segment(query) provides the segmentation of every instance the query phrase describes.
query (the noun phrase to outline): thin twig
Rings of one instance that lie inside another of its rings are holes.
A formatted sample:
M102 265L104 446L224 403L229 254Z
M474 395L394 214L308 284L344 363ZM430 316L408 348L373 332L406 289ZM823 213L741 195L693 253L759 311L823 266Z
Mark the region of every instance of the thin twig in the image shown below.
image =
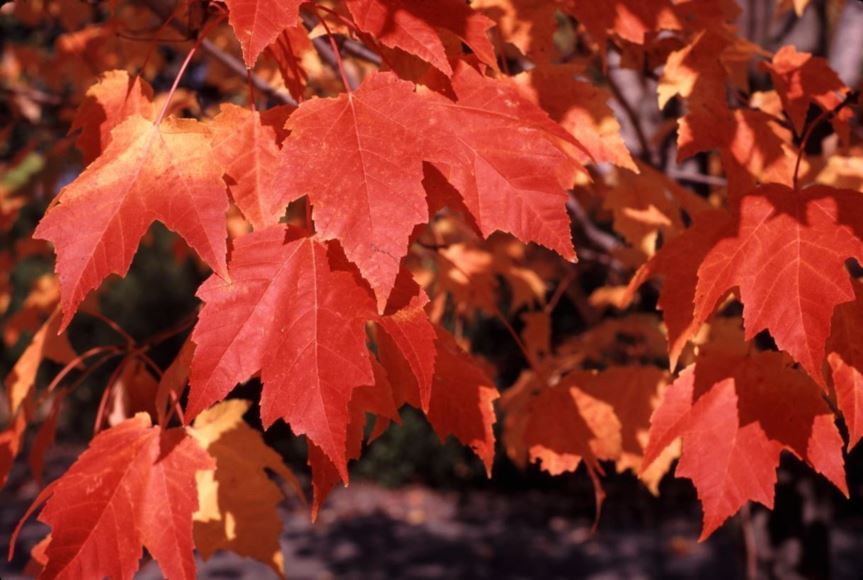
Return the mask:
M342 47L344 51L356 57L378 66L382 65L382 60L381 56L370 49L363 44L352 39L344 39L342 43Z
M181 79L185 72L193 56L206 38L207 34L216 26L221 23L226 15L222 14L206 26L188 53L175 77L174 81L170 89L164 104L154 124L158 126L165 116Z
M56 95L50 94L28 86L18 85L20 86L0 86L0 91L14 95L21 95L32 101L45 105L59 105L62 103L62 99Z
M243 77L247 77L247 68L243 62L223 50L207 38L201 44L201 50L220 63L233 74ZM276 89L265 80L252 72L250 76L255 89L265 96L281 103L297 106L297 102L289 93ZM170 17L172 10L159 0L143 0L143 4L147 6L154 14L164 19ZM189 36L189 30L180 21L172 20L171 26L185 36Z
M570 196L566 203L567 208L580 226L587 238L597 247L607 252L618 249L622 246L621 242L617 240L614 236L603 231L593 223L582 206L574 197Z
M754 528L751 515L751 511L749 503L745 503L740 511L741 527L744 542L746 565L747 580L756 580L758 576L758 551Z
M639 115L625 97L612 74L607 74L606 78L609 87L612 94L623 110L631 124L635 133L641 149L641 159L649 163L655 164L655 156L653 151L641 125Z
M314 10L316 15L326 32L326 36L333 56L335 59L338 72L345 88L348 92L352 92L357 88L355 79L349 78L344 66L339 49L336 43L334 35L327 23L318 11L318 7L315 5Z
M697 173L687 172L672 169L668 171L668 176L678 181L688 181L694 183L709 185L710 186L723 187L727 185L727 179L722 177L708 175Z
M86 314L97 319L106 325L125 340L129 349L133 348L136 342L134 338L117 323L98 311L93 310L85 313Z
M197 314L192 314L173 327L157 333L153 335L146 340L142 342L139 348L140 351L148 350L149 348L183 332L193 325L197 318Z

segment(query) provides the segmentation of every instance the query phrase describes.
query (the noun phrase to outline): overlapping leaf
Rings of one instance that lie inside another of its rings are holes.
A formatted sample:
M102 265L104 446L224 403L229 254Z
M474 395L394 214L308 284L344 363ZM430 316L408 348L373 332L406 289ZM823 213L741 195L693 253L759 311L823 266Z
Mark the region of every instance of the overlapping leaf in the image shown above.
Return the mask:
M499 36L502 41L510 43L525 55L535 60L549 61L556 52L553 41L553 35L557 25L555 14L558 7L555 2L543 0L477 0L471 3L474 8L483 12L497 24L497 30L493 33Z
M855 296L854 301L840 305L834 311L831 336L827 344L828 359L838 406L842 413L849 432L848 449L854 447L863 436L863 341L860 330L863 319L863 289L860 282L855 281L853 285Z
M191 387L187 415L193 417L228 394L239 383L244 382L260 371L264 386L261 401L261 418L266 427L282 417L297 434L304 434L322 449L346 479L346 441L349 418L348 403L356 387L372 384L373 376L366 349L364 323L375 314L368 294L349 273L333 270L328 262L326 246L314 238L298 237L278 225L240 238L235 245L230 266L230 283L214 275L199 288L198 295L205 303L192 336L196 348L191 367L190 381Z
M442 440L451 435L473 450L482 461L489 477L492 471L495 439L493 429L495 418L493 403L500 396L493 382L479 366L455 342L451 335L437 327L435 376L427 416L434 430Z
M763 330L769 330L779 347L792 355L816 381L823 383L822 368L833 312L837 305L855 299L845 262L849 258L863 259L863 243L858 235L863 225L858 192L819 186L798 190L775 184L761 187L744 196L737 211L730 215L719 212L696 219L696 226L664 248L632 282L635 287L651 272L661 273L667 278L659 306L664 310L669 328L672 363L686 341L713 312L730 291L737 288L744 307L746 339L750 339Z
M296 495L303 496L299 483L278 454L264 443L260 433L244 422L242 418L251 403L243 400L228 400L198 415L189 433L215 459L215 471L198 471L197 482L199 509L194 515L194 530L195 544L204 559L208 559L218 550L230 550L240 555L256 559L270 566L281 576L285 576L284 561L279 541L283 524L276 508L285 495L280 487L268 477L267 470L275 472Z
M286 192L284 203L308 195L314 207L315 228L322 238L340 240L349 259L356 264L375 292L381 311L395 281L401 257L406 253L408 239L414 226L429 220L423 185L421 136L412 128L424 114L422 101L413 91L412 85L388 73L379 73L366 80L356 92L329 99L315 99L304 102L287 121L291 134L284 145L277 179Z
M428 220L428 205L423 185L423 160L431 162L457 191L484 236L498 230L508 232L525 242L537 242L572 260L575 256L565 206L567 191L581 167L566 148L580 145L577 141L508 83L488 79L464 65L452 77L457 102L435 94L416 94L412 85L388 73L374 74L355 92L332 99L307 100L289 119L288 128L292 131L283 148L278 182L285 187L284 204L308 194L314 207L315 228L324 239L339 239L347 255L374 290L381 311L393 286L413 227Z
M360 458L367 419L367 415L374 415L375 421L388 425L394 421L399 422L399 417L396 402L393 397L393 387L383 367L373 360L374 380L372 384L359 387L354 391L349 405L350 419L348 426L347 449L348 460L356 460ZM342 481L346 486L348 481L342 477L338 468L317 445L309 441L308 452L308 463L312 471L313 502L311 515L313 521L317 519L320 509L329 493ZM375 431L379 431L376 423Z
M84 162L89 164L102 153L110 142L112 129L134 113L148 119L152 118L155 113L153 102L153 90L146 81L138 77L132 77L124 70L113 70L104 73L99 82L88 89L83 101L77 110L71 124L71 131L81 131L76 142L83 154Z
M814 104L826 111L832 111L838 108L845 96L850 90L830 67L826 60L804 52L798 52L794 46L788 45L779 50L774 56L771 62L765 65L769 71L775 88L782 100L783 106L791 120L798 135L803 133L806 117L810 106ZM849 137L848 123L853 114L850 110L846 109L837 113L831 120L835 131L847 142Z
M181 429L164 430L151 426L146 414L139 415L96 436L88 448L64 475L41 494L34 506L48 499L38 519L51 527L51 539L45 551L47 561L40 578L132 578L139 564L144 546L157 561L166 578L195 578L195 564L193 555L192 516L198 506L195 490L195 471L213 469L213 460Z
M505 440L508 453L519 465L529 460L540 464L542 469L554 475L574 471L585 461L590 472L602 473L599 461L614 461L619 471L631 469L639 473L647 444L650 414L660 402L668 379L659 368L634 366L612 367L600 372L579 371L568 374L556 385L548 387L530 373L525 374L513 389L504 395L502 407L506 413ZM642 479L655 494L658 490L658 484L676 455L676 450L671 448L649 469L640 474Z
M644 44L648 35L657 33L662 30L679 30L684 24L676 12L675 2L668 0L617 0L613 2L583 2L576 0L565 0L561 2L562 8L576 17L585 27L597 43L604 44L608 37L614 34L627 41L638 44Z
M213 134L212 145L213 153L218 161L225 169L225 178L234 201L245 217L258 229L274 224L285 210L279 202L281 191L275 180L279 150L277 142L277 128L264 123L260 113L226 103L211 124Z
M605 89L575 77L580 71L578 65L559 65L535 68L516 77L524 95L548 112L551 117L574 136L582 147L573 147L572 154L583 164L593 161L611 163L638 172L621 135L621 128L609 105L611 94Z
M582 168L567 150L568 146L581 146L578 142L544 112L519 94L515 86L483 77L468 67L462 67L453 78L453 88L457 96L456 103L444 98L430 98L430 132L433 136L427 158L460 193L464 203L484 237L495 231L508 232L524 242L536 242L569 259L575 258L565 206L567 191ZM514 137L502 140L501 135Z
M62 328L68 326L80 302L110 274L126 275L141 237L156 219L181 235L216 272L226 276L226 248L225 215L228 206L221 169L211 152L209 131L198 122L170 118L157 125L135 113L111 130L111 140L102 155L61 192L35 231L34 237L53 242L57 256L57 271L61 282Z
M690 478L695 485L704 509L704 525L700 539L705 539L729 517L735 514L746 501L757 501L772 509L777 469L781 450L788 450L812 466L847 495L842 454L842 442L831 411L822 398L821 388L804 374L789 366L781 353L735 354L711 352L705 354L683 372L667 391L663 403L652 416L650 438L643 465L648 467L664 449L679 437L683 440L682 456L676 471L676 476Z
M299 8L304 0L225 0L229 11L229 21L242 48L244 60L247 68L253 68L259 56L286 28L296 26L299 14Z
M440 0L433 4L420 0L346 0L346 5L359 29L370 34L379 42L391 48L399 48L428 62L445 75L451 76L453 72L443 43L438 35L438 29L447 31L455 35L472 49L481 61L496 69L497 65L493 47L486 33L493 25L492 21L472 9L469 5L458 0Z
M378 323L382 332L378 334L379 355L387 360L392 379L398 386L398 400L400 404L406 402L419 407L424 411L428 411L431 397L436 355L435 344L436 337L434 328L424 309L429 300L424 292L411 280L406 280L400 285L406 287L401 296L395 294L390 298L402 298L391 302L385 316L380 317Z
M9 374L5 379L5 384L10 410L13 414L17 412L26 398L31 394L36 378L36 374L42 361L46 359L63 364L69 364L75 359L76 353L69 342L66 333L58 334L61 321L59 308L48 319L32 338L31 342L21 355Z

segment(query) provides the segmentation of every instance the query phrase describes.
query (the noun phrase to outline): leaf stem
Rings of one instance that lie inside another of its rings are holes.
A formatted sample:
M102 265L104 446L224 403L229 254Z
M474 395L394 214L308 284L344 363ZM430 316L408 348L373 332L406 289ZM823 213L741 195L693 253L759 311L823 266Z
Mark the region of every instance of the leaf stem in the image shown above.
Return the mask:
M340 14L334 10L328 7L321 5L316 4L315 11L321 10L335 17L346 26L350 28L356 32L361 32L355 23L344 17ZM322 18L318 14L318 17L325 28L326 28L326 24L324 23Z
M205 39L209 32L224 20L225 14L220 14L204 28L198 37L195 43L187 55L176 76L163 106L154 124L158 126L161 122L166 114L180 81L186 70L192 58Z
M43 396L51 393L68 374L86 359L101 353L108 353L113 356L124 352L123 348L113 345L108 346L102 346L94 347L83 353L68 363L54 378L46 388Z
M87 314L99 320L105 324L124 339L127 343L129 349L135 348L135 339L129 334L117 323L100 312L94 310L86 313Z
M342 82L347 92L349 93L353 92L352 84L349 81L339 49L335 41L335 38L327 23L322 17L318 9L318 6L315 5L313 9L318 19L326 31L328 40L335 59Z
M849 91L846 95L842 102L832 109L827 109L821 112L807 127L801 139L795 164L793 179L793 189L798 191L799 172L803 155L815 128L819 126L822 122L829 120L840 112L844 108L852 103L858 96L855 91Z

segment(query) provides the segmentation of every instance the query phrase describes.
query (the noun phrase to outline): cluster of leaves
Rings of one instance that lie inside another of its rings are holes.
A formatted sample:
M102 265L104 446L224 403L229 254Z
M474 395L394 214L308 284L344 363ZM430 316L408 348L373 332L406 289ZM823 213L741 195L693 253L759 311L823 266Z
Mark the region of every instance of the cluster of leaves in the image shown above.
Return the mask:
M81 3L21 0L2 7L3 16L36 29L58 30L50 51L11 42L3 46L3 82L10 95L7 137L39 123L51 106L68 137L37 135L6 161L0 189L0 227L9 237L42 191L53 191L77 154L86 167L60 191L31 235L0 251L6 272L30 255L56 252L56 273L40 276L26 300L5 318L3 341L9 346L33 336L6 380L10 423L0 435L0 478L5 479L30 427L38 425L29 459L38 480L65 398L95 367L120 359L104 390L91 443L67 473L43 489L33 507L52 532L32 553L44 577L132 577L145 547L169 578L194 576L193 546L205 557L222 548L262 560L282 574L275 506L283 494L267 474L276 473L302 498L302 487L258 432L242 420L252 402L227 398L235 386L260 377L259 415L265 428L281 419L308 442L313 518L330 489L349 480L348 465L410 405L422 411L440 438L455 436L492 472L497 412L502 416L503 445L510 460L560 474L586 466L601 504L604 469L633 470L654 493L676 458L676 475L692 479L703 505L705 538L750 500L772 507L780 453L788 450L846 493L843 452L863 437L863 343L855 331L863 320L863 292L850 259L863 260L863 205L853 115L857 97L821 59L787 46L773 54L739 37L733 0L473 0L253 0ZM111 274L125 276L149 227L158 220L178 235L177 259L194 257L213 272L196 293L202 304L188 340L166 370L147 355L150 347L188 328L182 323L141 343L100 312L94 293ZM697 192L672 179L613 80L619 71L641 74L654 85L659 108L680 108L672 141L679 164L694 157L709 173ZM509 386L499 364L468 353L480 322L489 318L506 328L528 366ZM101 320L126 340L76 353L66 331L77 312ZM190 65L218 89L222 103L178 87ZM633 159L609 104L614 94L638 139L641 155ZM192 46L181 65L158 47L173 33ZM806 155L814 131L829 121L833 131L820 146L832 156ZM36 372L46 359L63 368L41 389ZM750 91L755 60L773 88ZM0 277L0 307L10 309L11 276ZM566 324L558 314L564 301L578 312L578 324ZM650 298L653 277L663 280L656 318ZM157 93L149 82L167 72L172 89Z

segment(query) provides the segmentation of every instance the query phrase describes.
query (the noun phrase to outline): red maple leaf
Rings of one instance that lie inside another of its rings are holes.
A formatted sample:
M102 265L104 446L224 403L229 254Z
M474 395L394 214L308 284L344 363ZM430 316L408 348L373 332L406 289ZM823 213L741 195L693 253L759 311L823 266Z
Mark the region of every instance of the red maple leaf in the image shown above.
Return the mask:
M278 203L282 193L275 180L276 167L279 151L277 140L277 128L264 122L271 119L255 111L225 103L211 125L213 133L212 149L217 160L225 169L225 179L234 202L249 222L258 229L277 223L285 208Z
M111 131L111 141L100 156L70 184L63 189L34 232L34 237L53 242L57 256L56 269L60 278L63 315L61 330L67 327L81 301L110 274L126 275L140 240L154 221L158 220L181 235L218 274L227 276L225 214L228 208L221 168L211 153L209 129L194 121L169 118L157 125L135 113Z
M296 26L299 14L299 7L305 0L225 0L229 11L229 21L241 46L245 63L247 68L253 68L259 56L286 28Z
M30 512L48 500L38 519L51 527L51 538L45 553L47 560L41 578L132 578L139 565L143 546L158 561L164 575L169 578L195 578L195 563L193 554L192 517L198 506L195 478L196 471L216 468L213 459L182 429L164 430L151 426L149 417L143 413L95 436L87 449L61 478L45 489L30 508Z
M198 295L205 303L191 338L196 345L190 372L190 392L187 417L192 418L260 371L264 387L261 398L261 418L266 427L282 417L297 434L304 434L324 451L346 480L346 441L349 418L348 405L354 389L374 382L365 344L365 321L375 316L368 292L357 284L353 275L331 269L326 247L315 238L299 237L278 225L240 238L235 245L229 270L231 282L213 276L200 287Z
M704 525L700 539L705 539L748 500L757 501L772 509L780 451L789 450L821 473L847 496L842 451L842 439L834 422L833 414L823 399L820 387L804 374L789 365L781 353L733 354L706 351L693 365L687 368L669 388L661 405L652 415L650 437L641 469L646 469L666 447L679 437L683 438L683 450L675 475L692 479L704 508Z
M386 46L393 48L399 48L428 62L447 76L452 76L453 70L448 59L444 45L438 34L439 29L452 33L469 46L482 62L496 70L497 64L493 46L486 33L494 24L490 19L471 9L469 5L458 0L439 0L433 4L422 0L347 0L346 5L358 27Z
M672 363L690 337L712 314L729 292L736 289L744 307L745 337L748 341L764 329L770 332L779 347L792 355L818 383L824 384L822 369L832 316L836 306L855 299L845 262L849 258L863 259L863 246L859 234L863 229L863 218L859 211L859 192L816 185L799 191L777 184L769 184L754 190L740 200L739 207L730 214L715 212L696 217L696 226L671 242L656 255L633 280L631 287L637 286L652 272L662 273L667 279L660 301L669 329Z

